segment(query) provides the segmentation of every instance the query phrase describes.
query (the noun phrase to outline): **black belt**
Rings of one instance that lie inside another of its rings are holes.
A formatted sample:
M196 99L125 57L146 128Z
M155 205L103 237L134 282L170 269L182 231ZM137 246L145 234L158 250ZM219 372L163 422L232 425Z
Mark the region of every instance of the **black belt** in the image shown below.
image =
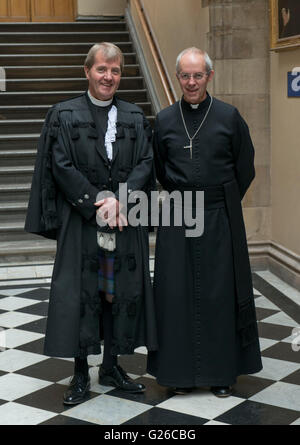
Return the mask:
M204 191L204 209L209 210L215 208L220 208L225 207L225 198L224 189L223 185L217 186L202 186L196 187L190 186L176 186L172 184L167 184L164 189L171 193L177 191L181 192L182 198L182 202L184 205L185 199L184 192L192 192L192 207L195 207L196 201L196 192Z

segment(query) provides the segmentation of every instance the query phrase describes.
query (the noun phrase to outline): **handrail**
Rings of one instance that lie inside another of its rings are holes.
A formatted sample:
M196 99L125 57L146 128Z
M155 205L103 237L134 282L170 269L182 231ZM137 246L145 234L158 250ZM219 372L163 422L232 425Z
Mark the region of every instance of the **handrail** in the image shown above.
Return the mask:
M165 93L168 101L169 105L172 105L176 100L173 93L159 54L156 44L152 36L152 33L147 19L145 15L143 6L141 4L140 0L131 0L135 6L148 44L160 79Z

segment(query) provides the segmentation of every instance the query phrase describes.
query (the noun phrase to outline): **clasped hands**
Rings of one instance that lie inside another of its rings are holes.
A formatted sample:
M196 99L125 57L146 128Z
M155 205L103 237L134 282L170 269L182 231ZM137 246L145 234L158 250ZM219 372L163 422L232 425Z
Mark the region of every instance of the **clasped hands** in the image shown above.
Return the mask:
M103 222L107 223L111 229L117 226L121 232L124 226L128 226L128 221L124 214L121 213L122 207L123 207L117 199L112 197L109 197L96 202L95 206L99 207L96 212Z

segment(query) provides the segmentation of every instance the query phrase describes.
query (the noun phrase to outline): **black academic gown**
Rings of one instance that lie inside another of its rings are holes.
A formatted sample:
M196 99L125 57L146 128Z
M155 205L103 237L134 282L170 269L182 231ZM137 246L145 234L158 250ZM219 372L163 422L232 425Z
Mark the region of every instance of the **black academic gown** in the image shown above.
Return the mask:
M115 99L118 112L116 141L113 145L113 161L108 162L103 136L97 132L89 100L85 94L76 98L62 102L52 107L47 116L40 139L25 228L29 232L57 240L57 250L51 286L45 345L45 355L61 357L81 357L100 353L100 325L101 301L98 290L98 273L96 209L94 205L98 192L106 190L117 191L119 182L127 182L128 189L149 191L152 187L153 157L151 142L151 131L142 112L137 106ZM128 226L121 233L116 229L117 247L115 254L115 297L112 305L113 317L113 345L112 354L131 354L137 346L145 345L151 350L157 347L153 299L149 270L148 228Z
M240 202L254 177L254 151L247 126L235 107L214 99L211 109L203 126L193 142L193 158L185 146L189 145L180 114L178 102L159 113L155 124L154 147L157 177L163 188L170 190L204 190L204 234L196 238L186 238L185 233L186 227L159 227L156 245L155 272L154 286L159 348L157 352L149 353L148 372L157 377L158 383L168 386L188 387L232 385L238 375L259 372L262 367L259 346L250 268L243 220ZM183 111L190 135L194 135L208 108L210 96L195 111L183 100Z

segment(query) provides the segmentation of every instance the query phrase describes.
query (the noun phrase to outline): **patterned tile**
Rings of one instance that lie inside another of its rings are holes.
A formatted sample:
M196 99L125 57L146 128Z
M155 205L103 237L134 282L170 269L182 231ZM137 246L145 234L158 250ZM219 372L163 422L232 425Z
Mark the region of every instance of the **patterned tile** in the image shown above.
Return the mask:
M11 401L29 394L45 387L51 385L51 382L44 381L36 379L30 377L22 376L11 373L0 377L0 399Z
M98 385L98 367L102 362L102 355L89 357L91 384L91 390L86 401L76 407L62 405L63 395L73 373L73 359L50 358L43 355L43 351L49 295L49 289L37 279L23 285L0 288L0 309L1 345L5 340L5 348L0 354L0 424L85 425L126 425L130 426L173 425L197 426L206 425L300 425L299 389L300 385L300 352L295 352L292 348L292 329L297 327L298 313L295 303L295 292L279 283L281 289L275 289L276 279L266 283L261 276L254 274L255 298L261 348L264 368L261 372L253 375L239 377L235 386L233 396L226 399L218 399L205 389L197 389L185 396L175 395L169 388L161 387L152 376L146 374L147 349L143 347L138 348L133 356L121 356L118 361L133 379L146 385L146 392L142 394L126 394L115 388ZM288 294L292 295L294 301L289 302Z
M43 410L31 407L30 406L26 407L13 402L0 406L0 420L1 425L36 425L41 423L52 418L55 414L52 412L43 411Z
M282 409L275 406L267 405L263 403L257 403L253 401L247 400L245 402L221 415L215 420L235 425L288 425L297 419L299 414L296 412L289 409Z
M290 409L300 412L300 386L292 384L283 382L276 382L250 398L251 400L283 408Z
M186 425L184 426L193 425L203 425L207 420L197 416L193 416L165 409L155 407L150 410L143 413L138 416L131 419L122 425Z
M185 396L177 395L158 405L157 407L171 410L189 415L196 416L212 420L217 417L225 411L227 411L240 404L243 403L244 399L232 396L224 399L216 398L210 391L200 390L196 390L192 393Z
M144 404L137 402L133 402L128 400L110 396L106 394L97 397L67 411L64 415L83 420L100 425L117 425L122 424L132 418L150 409L149 405Z
M45 360L46 357L44 356L16 350L10 349L1 353L0 358L0 370L8 372L14 372L19 370L27 366L35 364L41 361Z

